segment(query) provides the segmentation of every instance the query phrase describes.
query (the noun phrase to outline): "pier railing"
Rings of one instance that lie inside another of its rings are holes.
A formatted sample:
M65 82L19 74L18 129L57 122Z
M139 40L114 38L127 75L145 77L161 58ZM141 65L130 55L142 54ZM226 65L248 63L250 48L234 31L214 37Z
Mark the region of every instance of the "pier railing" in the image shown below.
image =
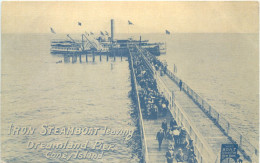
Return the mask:
M135 72L133 66L133 61L132 54L130 50L131 47L129 47L130 46L132 45L128 45L128 46L130 58L130 64L132 76L133 77L134 87L135 90L134 91L136 96L137 102L138 111L139 119L139 126L141 138L142 148L143 160L144 163L148 163L149 161L147 145L146 140L146 136L144 130L143 120L141 108L140 103L139 93L138 93L136 77Z
M192 122L188 117L185 112L182 108L174 99L174 95L163 81L155 70L154 68L149 62L146 57L142 54L143 52L140 48L139 51L143 57L143 58L150 69L154 72L154 76L157 82L157 86L160 92L163 92L165 97L166 97L169 102L169 109L173 117L179 125L183 126L186 130L190 139L192 139L194 143L194 151L196 155L197 161L201 163L217 163L219 159L217 155L214 153L198 130Z
M182 87L186 94L199 106L201 110L207 114L213 121L222 131L225 135L229 137L229 139L238 145L240 149L241 153L243 153L245 157L253 162L258 162L258 150L255 146L250 143L248 139L236 130L224 117L224 116L219 113L206 101L192 89L184 82L182 82ZM173 73L167 69L167 74L177 85L180 81L180 79Z
M192 139L194 143L194 151L196 155L197 161L201 163L217 163L218 161L218 157L212 150L204 139L204 138L200 133L196 127L188 117L187 115L181 106L174 99L174 94L168 89L166 85L159 76L160 75L156 74L157 84L160 91L165 93L165 97L170 101L169 109L172 115L176 121L179 125L184 127L188 133L189 139Z

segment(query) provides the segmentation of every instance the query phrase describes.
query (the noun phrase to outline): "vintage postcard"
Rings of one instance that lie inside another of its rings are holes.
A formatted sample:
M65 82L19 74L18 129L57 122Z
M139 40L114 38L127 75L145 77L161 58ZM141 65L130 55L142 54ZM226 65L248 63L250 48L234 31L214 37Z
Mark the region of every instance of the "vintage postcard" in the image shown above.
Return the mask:
M1 163L56 163L60 162L149 163L257 163L259 159L259 3L254 1L101 1L2 1L1 6Z

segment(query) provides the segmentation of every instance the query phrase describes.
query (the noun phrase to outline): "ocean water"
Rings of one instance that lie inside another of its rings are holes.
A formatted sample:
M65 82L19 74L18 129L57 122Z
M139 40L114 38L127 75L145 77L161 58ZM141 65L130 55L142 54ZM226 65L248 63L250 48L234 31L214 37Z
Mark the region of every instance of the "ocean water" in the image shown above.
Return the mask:
M250 140L251 143L258 147L259 131L259 46L259 41L258 34L174 34L168 35L160 35L156 34L152 35L143 35L142 39L148 39L155 42L166 42L167 54L159 57L160 61L166 61L169 69L173 72L174 63L177 67L177 75L208 102L212 107L220 113L241 133Z
M65 162L62 159L50 158L45 157L50 150L46 149L31 149L30 141L34 143L63 143L69 140L72 143L84 143L88 141L92 148L96 141L115 146L114 150L104 151L102 159L97 161L104 162L139 162L138 152L140 148L138 140L136 121L133 115L134 109L129 93L131 89L130 75L128 62L126 58L106 61L106 57L100 62L98 57L96 57L96 62L68 64L57 64L55 62L64 58L50 55L50 40L54 37L50 35L25 34L23 35L9 35L2 35L2 116L2 131L1 135L2 145L2 159L6 162ZM98 135L41 135L40 133L45 131L42 125L46 125L58 128L69 127L91 127L101 128ZM10 129L12 124L17 127L33 127L37 129L33 135L9 135ZM126 135L104 135L105 126L118 132L121 129L125 131L134 131L134 135L130 139L126 139ZM84 152L88 150L64 150L53 150L54 154L61 151L71 153L79 151ZM73 162L92 162L92 159L72 159ZM89 150L100 154L102 150ZM89 61L93 61L90 56ZM113 69L110 68L113 63Z

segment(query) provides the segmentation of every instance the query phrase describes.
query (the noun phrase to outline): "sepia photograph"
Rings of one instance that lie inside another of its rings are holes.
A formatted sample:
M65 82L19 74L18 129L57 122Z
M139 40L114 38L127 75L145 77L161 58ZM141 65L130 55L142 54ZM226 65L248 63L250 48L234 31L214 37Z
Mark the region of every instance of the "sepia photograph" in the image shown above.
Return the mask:
M259 163L259 1L254 1L2 1L1 6L1 140L0 163L62 163L66 162L85 163L229 163Z

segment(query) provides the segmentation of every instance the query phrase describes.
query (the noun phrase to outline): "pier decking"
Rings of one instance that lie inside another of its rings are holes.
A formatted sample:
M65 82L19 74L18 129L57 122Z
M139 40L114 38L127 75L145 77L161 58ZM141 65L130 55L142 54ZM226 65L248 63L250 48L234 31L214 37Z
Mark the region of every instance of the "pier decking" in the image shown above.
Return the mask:
M180 91L180 88L166 75L165 75L161 77L163 81L168 86L169 90L174 91L175 99L175 103L178 103L186 113L186 114L190 120L191 120L198 130L203 136L213 151L215 153L219 153L221 149L221 144L228 144L232 143L209 118L205 114L184 91Z
M162 122L165 118L159 118L155 120L144 120L144 129L146 137L147 142L147 146L148 152L149 162L156 163L162 162L166 162L166 158L165 155L167 151L168 147L168 140L164 139L162 143L161 149L159 152L158 147L158 142L156 139L156 135L158 131L161 127ZM166 118L167 120L168 125L169 124L171 116L170 118L169 114Z

